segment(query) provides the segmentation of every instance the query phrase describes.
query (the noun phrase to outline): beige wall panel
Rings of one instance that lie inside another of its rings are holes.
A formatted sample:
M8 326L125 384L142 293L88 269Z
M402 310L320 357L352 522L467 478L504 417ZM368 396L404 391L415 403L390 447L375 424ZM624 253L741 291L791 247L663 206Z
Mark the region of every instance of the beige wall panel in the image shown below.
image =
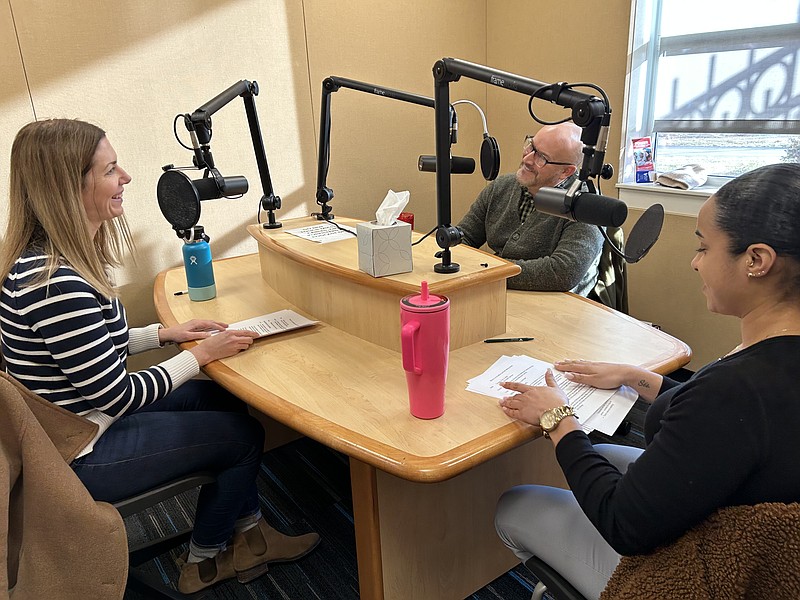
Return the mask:
M5 231L8 218L7 204L9 180L8 171L11 146L16 132L26 123L33 119L33 112L28 94L23 65L18 46L11 7L8 3L1 3L0 8L0 80L2 84L0 88L0 243Z
M612 109L612 124L606 159L618 172L618 152L623 110L630 0L605 0L593 3L582 0L539 1L534 3L524 0L488 0L487 29L488 63L493 67L546 83L562 81L594 83L604 89L609 98ZM514 171L518 166L524 134L536 132L540 126L529 117L527 96L491 86L487 101L503 156L502 172ZM559 120L571 115L569 110L539 100L533 103L537 116L549 121ZM616 197L613 187L616 176L603 188L605 192ZM592 93L590 89L582 88L585 92Z
M432 67L436 61L448 55L484 64L486 57L486 0L461 0L388 2L319 0L305 3L308 32L309 58L315 123L318 129L321 86L324 77L335 75L431 97L433 93ZM407 210L415 212L415 230L428 231L437 224L434 173L422 173L417 170L418 155L435 153L434 111L429 108L342 88L331 96L331 160L327 184L336 193L332 205L335 214L370 219L388 190L409 190L411 194ZM453 154L478 158L482 133L479 114L473 107L459 105L459 141L453 148ZM457 222L485 184L478 167L473 175L452 175L452 218ZM465 79L450 86L450 99L468 98L485 109L485 85Z
M138 265L129 262L116 276L133 324L153 321L152 285L155 274L181 262L181 243L161 214L154 194L162 164L190 165L192 153L181 148L172 135L173 116L192 111L241 79L257 80L261 88L256 103L274 187L285 203L280 218L306 214L306 202L313 197L313 166L309 158L315 151L301 4L276 0L182 0L166 3L155 0L132 2L94 0L54 3L41 0L12 1L36 117L79 117L104 126L122 164L134 177L125 194L126 215L138 247ZM256 209L262 193L242 100L237 98L213 115L212 151L222 175L246 175L251 188L243 199L203 202L201 222L212 238L214 257L243 254L257 249L244 227L256 221ZM182 140L189 141L182 125Z
M695 216L667 214L659 241L640 263L628 265L630 313L637 318L657 324L665 331L689 344L693 352L693 357L687 368L695 370L727 353L740 341L739 319L713 314L708 311L700 277L690 266L697 245ZM631 209L628 221L633 224L641 215L641 210Z

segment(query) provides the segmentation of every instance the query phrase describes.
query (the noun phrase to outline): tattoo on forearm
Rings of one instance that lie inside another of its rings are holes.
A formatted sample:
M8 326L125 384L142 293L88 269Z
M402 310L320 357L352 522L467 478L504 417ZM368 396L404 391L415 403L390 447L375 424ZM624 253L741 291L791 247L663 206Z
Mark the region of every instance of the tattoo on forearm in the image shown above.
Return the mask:
M645 388L650 388L650 384L645 380L643 379L638 382L638 387Z

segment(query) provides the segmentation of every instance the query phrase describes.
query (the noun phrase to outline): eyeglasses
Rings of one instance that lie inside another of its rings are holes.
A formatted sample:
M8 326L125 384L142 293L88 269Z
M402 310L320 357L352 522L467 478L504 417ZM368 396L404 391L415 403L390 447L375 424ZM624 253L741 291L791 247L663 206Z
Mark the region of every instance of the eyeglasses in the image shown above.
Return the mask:
M574 164L572 163L551 161L542 155L535 147L533 141L534 135L527 135L524 142L523 149L524 156L533 153L534 153L534 157L533 162L537 167L542 168L549 164L551 165L566 166L571 166Z

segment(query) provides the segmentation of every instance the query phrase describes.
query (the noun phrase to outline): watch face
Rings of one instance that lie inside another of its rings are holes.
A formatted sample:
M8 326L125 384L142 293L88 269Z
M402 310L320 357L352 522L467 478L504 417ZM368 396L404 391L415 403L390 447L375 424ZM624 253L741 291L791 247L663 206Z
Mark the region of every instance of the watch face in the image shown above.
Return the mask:
M543 413L540 420L540 425L544 431L550 431L558 425L562 419L569 415L573 414L571 409L567 406L560 406L548 410Z
M545 430L549 430L553 428L556 424L556 420L555 409L549 409L542 414L540 421L540 426Z

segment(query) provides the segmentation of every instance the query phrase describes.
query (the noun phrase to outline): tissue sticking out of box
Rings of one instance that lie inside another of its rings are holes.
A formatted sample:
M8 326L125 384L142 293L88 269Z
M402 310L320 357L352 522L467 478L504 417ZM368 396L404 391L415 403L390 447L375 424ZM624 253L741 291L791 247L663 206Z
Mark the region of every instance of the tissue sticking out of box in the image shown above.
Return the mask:
M410 195L409 191L397 192L390 190L376 213L376 220L372 222L358 223L356 227L358 242L358 257L359 269L373 276L378 277L413 271L410 223L396 220L408 202Z
M383 226L393 225L409 201L410 191L395 192L390 189L376 212L376 224Z

